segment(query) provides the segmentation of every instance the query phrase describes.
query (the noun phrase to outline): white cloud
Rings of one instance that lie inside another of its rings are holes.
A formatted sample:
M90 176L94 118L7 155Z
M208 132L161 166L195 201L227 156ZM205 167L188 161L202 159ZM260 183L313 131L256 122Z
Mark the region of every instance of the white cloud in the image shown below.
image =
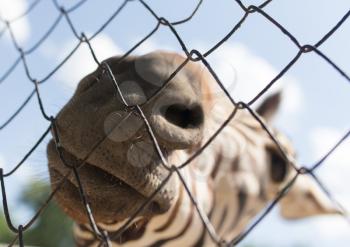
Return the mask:
M253 53L249 48L242 44L237 43L235 44L225 44L207 58L210 60L212 66L231 94L236 100L240 100L247 102L252 99L280 72L265 59ZM285 75L270 88L266 94L259 99L255 105L256 106L268 95L279 90L283 91L283 95L282 108L290 113L296 113L301 110L301 104L303 97L302 93L295 79L287 75Z
M341 138L343 133L339 130L334 128L324 127L318 127L313 130L310 135L312 147L313 147L313 154L314 158L320 157L324 154ZM336 161L340 161L341 163L350 161L350 156L345 152L347 146L348 148L350 144L349 142L345 142L331 155L329 161L332 162Z
M304 102L304 96L301 88L297 81L293 79L287 79L289 80L283 87L282 92L283 90L282 110L284 112L289 113L287 114L296 113L300 113L302 106Z
M247 47L242 44L228 44L219 48L216 52L212 54L213 66L218 73L219 76L223 78L224 81L232 80L234 77L236 81L234 87L230 88L229 89L232 95L237 99L247 101L259 92L259 89L262 89L266 83L270 81L276 73L276 71L267 61L251 52ZM230 72L222 69L224 65L233 67ZM220 73L222 71L225 73Z
M1 0L0 3L0 14L3 19L11 21L13 19L17 17L26 11L27 7L27 1L23 0ZM24 42L29 38L30 32L30 25L27 16L22 17L11 24L14 34L18 42ZM9 37L8 33L7 31L7 36Z
M173 47L163 44L155 43L157 42L147 40L147 41L141 44L134 52L134 54L138 55L142 55L158 50L160 50L175 51L174 47ZM131 41L130 44L135 45L141 38Z
M339 200L347 205L348 211L350 208L350 196L349 192L350 184L349 180L350 174L350 158L349 154L350 146L350 140L348 139L339 146L325 161L320 167L317 173L321 178L324 183L329 187L332 192ZM341 131L333 128L323 127L318 127L313 130L310 134L310 143L312 152L313 160L318 160L326 154L340 139L344 135L345 131Z
M313 226L320 234L321 235L328 239L345 238L346 235L347 237L347 241L349 241L350 240L349 231L349 225L347 221L342 219L338 217L333 217L329 216L327 217L319 218L314 222Z
M86 75L94 71L98 67L92 56L87 44L82 44L79 48L74 54L63 66L58 72L57 75L59 80L65 83L70 89L74 89L82 78ZM104 34L100 34L90 42L95 53L99 61L101 61L109 57L122 54L121 50L118 48L110 37ZM56 53L57 61L61 61L74 47L77 43L76 39L63 44L61 49L58 49L58 55ZM52 53L52 47L49 52Z

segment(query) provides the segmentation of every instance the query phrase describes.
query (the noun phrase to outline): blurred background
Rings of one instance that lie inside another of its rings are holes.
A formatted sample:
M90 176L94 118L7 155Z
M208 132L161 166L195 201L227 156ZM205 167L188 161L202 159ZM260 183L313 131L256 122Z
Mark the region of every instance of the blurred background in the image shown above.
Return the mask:
M350 128L350 84L328 64L314 53L307 53L277 82L270 92L277 90L283 90L282 107L274 124L292 140L297 150L299 163L310 167L328 151ZM235 99L249 100L281 71L298 52L298 48L274 26L263 17L256 13L249 16L240 29L225 43L209 56L208 60ZM26 57L31 76L39 80L47 76L72 50L79 43L64 18L58 19L60 14L52 1L16 0L0 0L0 17L5 20L11 20L22 14L30 5L35 4L31 12L10 24L18 44L25 51L32 48L57 21L56 26L45 41ZM287 221L280 218L277 206L239 246L253 246L304 247L349 246L350 238L350 224L340 216L317 217L296 221ZM287 0L271 2L264 10L295 36L301 44L315 44L350 10L350 3L346 0ZM24 224L30 219L49 194L49 180L47 168L46 145L51 137L47 137L23 165L11 176L5 179L11 217L15 225ZM205 0L192 20L176 28L188 48L205 52L226 35L245 13L234 0ZM91 43L99 60L125 52L150 32L156 26L156 21L138 1L131 1ZM41 115L37 100L34 96L20 114L8 125L0 130L0 166L6 173L17 164L50 125ZM4 123L26 99L33 89L33 85L26 76L24 67L20 61L9 75L5 73L20 58L4 22L0 20L0 31L5 29L0 39L0 126ZM39 86L46 112L50 115L55 115L71 96L81 77L94 70L96 65L86 44L82 44L67 62L44 83ZM39 219L23 236L27 245L47 246L72 246L71 222L52 202ZM350 140L346 140L319 169L315 172L337 200L348 209L350 208ZM123 2L119 0L89 0L69 14L79 35L82 31L89 37L101 27ZM350 73L350 19L319 48L349 75ZM148 2L158 15L174 21L187 17L194 9L198 0L181 0L175 1L153 0ZM179 43L167 27L162 27L136 50L134 54L141 54L158 49L164 49L182 52ZM0 243L7 243L14 237L8 229L2 212L0 212ZM62 0L58 3L68 9L80 1ZM241 1L247 6L251 4L258 5L264 1Z

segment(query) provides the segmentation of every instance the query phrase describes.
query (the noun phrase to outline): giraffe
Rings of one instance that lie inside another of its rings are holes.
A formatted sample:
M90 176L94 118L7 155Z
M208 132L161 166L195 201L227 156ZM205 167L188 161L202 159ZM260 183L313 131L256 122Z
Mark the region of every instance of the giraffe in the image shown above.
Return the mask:
M65 160L71 165L78 165L98 140L105 138L79 170L80 178L98 226L112 236L159 186L168 173L159 157L143 122L139 117L125 110L122 100L113 88L113 82L103 72L102 67L98 69L81 80L73 96L57 115L56 123ZM272 141L256 120L244 110L238 110L234 118L202 153L187 166L180 170L188 185L191 193L221 238L228 241L244 230L256 215L267 205L295 174L295 170L283 158ZM141 105L144 113L152 128L161 150L169 164L180 165L210 138L232 111L232 107L225 96L219 93L210 74L195 62L189 62L164 86L164 82L185 59L181 55L165 51L156 51L140 56L128 56L122 60L117 56L106 60L114 75L126 102L130 105ZM113 246L210 246L215 245L209 237L193 204L178 176L173 176L157 193L150 204L139 214L121 237L111 240ZM284 218L295 219L316 215L338 213L309 177L300 176L288 193L279 203L281 214ZM78 246L98 246L98 242L91 230L79 195L77 182L72 176L54 196L59 205L76 223L73 231ZM62 163L53 139L47 148L49 173L53 189L69 168ZM280 95L276 93L265 100L257 111L268 126L278 107ZM286 153L291 157L295 157L295 152L291 143L284 135L272 128Z

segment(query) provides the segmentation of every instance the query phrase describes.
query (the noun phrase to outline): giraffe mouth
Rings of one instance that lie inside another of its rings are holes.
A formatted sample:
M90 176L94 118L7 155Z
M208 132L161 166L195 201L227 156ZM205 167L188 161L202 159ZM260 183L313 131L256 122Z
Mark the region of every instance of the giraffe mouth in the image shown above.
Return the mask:
M82 165L82 161L64 148L62 151L64 158L68 164L77 167L80 181L86 197L90 204L93 214L98 222L106 222L112 220L123 220L129 217L142 206L148 197L142 193L136 188L123 179L113 173L101 168L94 164L87 162ZM88 221L81 199L80 188L76 178L72 174L58 191L55 196L58 203L66 212L70 216L78 222L84 223ZM70 168L66 167L60 159L52 140L48 145L49 168L51 183L53 189L69 171ZM140 215L147 217L158 214L164 213L169 207L160 200L155 198L143 209Z

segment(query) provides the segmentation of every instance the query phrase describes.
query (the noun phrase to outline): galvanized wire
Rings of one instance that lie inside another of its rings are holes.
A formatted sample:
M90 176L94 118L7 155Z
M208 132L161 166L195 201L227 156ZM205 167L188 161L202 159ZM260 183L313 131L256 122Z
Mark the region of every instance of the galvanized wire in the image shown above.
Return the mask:
M49 122L49 126L38 140L22 159L7 173L0 167L0 178L2 201L7 226L16 236L9 245L11 246L18 241L19 246L23 246L23 233L31 227L48 205L70 176L74 177L78 185L80 197L88 217L91 228L96 236L100 241L100 246L110 246L110 240L118 239L143 209L149 204L160 190L169 180L173 176L178 176L197 211L204 226L212 240L219 245L234 246L243 240L269 213L295 182L299 176L310 175L339 210L347 221L348 217L342 205L336 201L326 187L314 173L326 160L350 135L350 130L318 161L313 164L311 168L303 167L299 168L295 166L294 162L284 151L277 138L265 123L260 118L250 106L268 91L273 84L277 83L296 62L306 53L312 52L316 54L333 68L343 77L345 81L350 82L350 76L318 48L327 41L344 23L349 18L350 10L315 44L301 44L296 37L275 19L263 10L273 0L267 0L258 6L252 5L246 6L239 0L235 0L236 4L242 9L244 13L241 18L223 38L206 51L202 53L195 49L189 49L177 31L176 26L190 21L200 10L203 0L199 0L195 7L187 17L181 20L169 22L167 18L159 16L148 3L142 0L125 0L103 24L88 38L84 32L79 34L69 14L79 9L87 0L78 1L75 5L69 8L60 5L57 0L52 0L58 14L45 34L30 48L26 50L19 46L11 24L29 14L39 4L40 0L32 3L25 12L11 20L0 19L6 25L0 32L0 38L5 32L9 32L13 44L18 53L18 57L0 77L0 83L4 83L21 61L24 67L26 76L33 84L33 89L18 108L0 126L0 131L10 124L21 112L36 94L38 105L44 119ZM112 236L108 236L107 232L101 232L96 223L93 212L87 200L87 196L81 183L79 170L94 151L104 142L111 131L94 145L78 166L71 165L63 158L60 134L56 126L56 118L46 113L40 92L40 85L49 80L70 58L80 46L86 44L91 52L91 57L102 70L108 76L116 91L117 95L122 101L129 114L135 114L142 119L163 166L169 173L160 185L119 230ZM164 82L162 87L152 96L157 95L175 75L190 61L201 63L205 66L232 104L232 112L211 137L182 164L168 164L159 145L152 126L143 112L143 105L129 106L123 95L118 82L107 63L102 63L98 60L90 41L100 34L125 8L129 3L135 1L145 8L157 21L156 25L149 33L126 52L120 59L121 62L139 46L159 30L160 25L168 28L177 40L186 55L186 59L173 72ZM267 206L262 214L244 231L228 243L218 236L208 217L198 205L196 199L192 194L180 172L180 170L188 165L205 150L235 116L238 111L248 111L266 132L275 144L285 161L295 169L296 174L276 196L274 200ZM293 59L288 62L284 67L263 89L247 102L236 102L229 93L207 60L207 57L228 40L234 36L251 14L258 14L265 18L273 27L278 29L282 35L287 36L298 49ZM41 143L48 134L51 129L57 150L63 164L68 167L69 171L55 187L47 199L29 221L16 227L12 222L8 205L5 179L19 171L22 165ZM31 75L26 56L36 51L58 26L62 19L66 20L71 31L77 40L76 45L56 67L40 80L36 79Z

